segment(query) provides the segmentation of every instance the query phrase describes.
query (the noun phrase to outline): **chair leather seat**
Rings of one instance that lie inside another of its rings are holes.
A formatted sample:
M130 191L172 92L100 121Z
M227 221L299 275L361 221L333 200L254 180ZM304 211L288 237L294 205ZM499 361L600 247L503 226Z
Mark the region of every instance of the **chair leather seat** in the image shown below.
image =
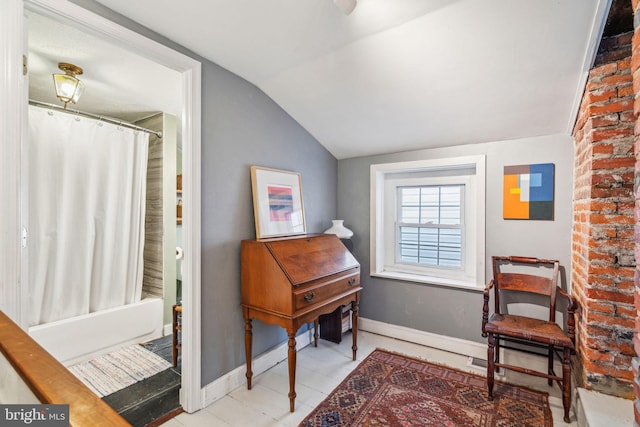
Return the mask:
M546 344L551 344L564 347L573 348L573 344L571 340L556 323L532 318L515 315L501 314L493 314L489 319L485 326L485 331L494 334L530 340Z

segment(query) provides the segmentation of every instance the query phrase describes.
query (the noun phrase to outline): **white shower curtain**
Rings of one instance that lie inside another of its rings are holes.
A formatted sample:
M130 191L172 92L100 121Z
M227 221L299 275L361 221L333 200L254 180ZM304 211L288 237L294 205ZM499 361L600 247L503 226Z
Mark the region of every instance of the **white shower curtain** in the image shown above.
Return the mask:
M139 301L142 290L146 175L148 151L148 134L67 113L29 106L28 174L29 260L29 308L30 326L72 317Z

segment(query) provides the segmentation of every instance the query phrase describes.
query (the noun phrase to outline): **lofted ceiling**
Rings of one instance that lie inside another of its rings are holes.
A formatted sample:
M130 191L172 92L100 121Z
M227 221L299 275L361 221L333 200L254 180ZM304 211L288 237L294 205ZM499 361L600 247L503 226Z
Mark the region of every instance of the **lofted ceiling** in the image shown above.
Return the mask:
M606 18L610 0L359 0L356 9L347 16L330 0L136 0L98 0L103 5L164 36L240 76L261 89L339 159L357 156L570 132L589 68ZM77 60L97 86L108 87L115 78L107 76L119 66L124 74L154 73L140 76L142 85L152 86L172 79L170 70L151 71L153 64L138 65L141 58L118 57L108 65L111 48L101 47L91 56L79 56ZM171 112L172 93L138 106L145 92L157 93L157 87L147 91L140 86L138 101L122 100L115 109L161 110ZM30 42L30 50L53 38L50 30L44 28L40 42ZM87 81L87 91L79 103L88 102L92 86ZM54 54L40 53L47 57L49 69L55 61ZM111 102L102 100L102 109ZM58 59L73 62L68 56Z

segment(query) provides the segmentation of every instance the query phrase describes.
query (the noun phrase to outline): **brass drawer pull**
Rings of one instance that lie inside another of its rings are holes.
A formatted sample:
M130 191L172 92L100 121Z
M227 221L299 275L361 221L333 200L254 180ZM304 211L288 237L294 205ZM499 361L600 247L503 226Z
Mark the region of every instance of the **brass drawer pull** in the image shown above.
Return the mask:
M348 281L348 285L351 286L352 286L356 283L356 279L354 278L350 278Z
M304 295L304 300L308 303L310 303L315 297L315 293L313 292L309 292Z

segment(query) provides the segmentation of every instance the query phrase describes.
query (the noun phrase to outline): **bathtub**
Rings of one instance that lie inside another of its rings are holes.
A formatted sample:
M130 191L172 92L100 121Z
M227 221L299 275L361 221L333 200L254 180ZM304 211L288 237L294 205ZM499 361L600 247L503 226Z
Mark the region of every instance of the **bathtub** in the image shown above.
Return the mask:
M157 338L162 336L163 324L163 300L159 298L147 298L136 303L40 325L29 328L28 332L32 338L59 361L67 366L130 344L138 343Z

